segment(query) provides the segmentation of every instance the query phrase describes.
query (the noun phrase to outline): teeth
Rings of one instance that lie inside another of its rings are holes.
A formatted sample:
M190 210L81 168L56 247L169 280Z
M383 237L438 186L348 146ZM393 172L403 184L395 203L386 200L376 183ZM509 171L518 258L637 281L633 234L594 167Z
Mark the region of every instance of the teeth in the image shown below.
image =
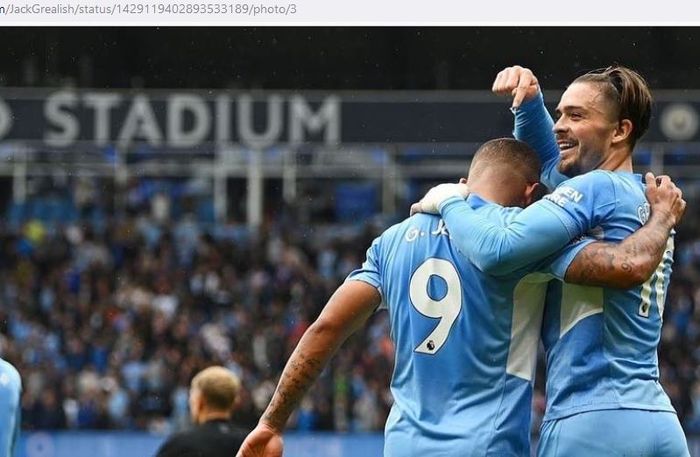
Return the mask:
M567 149L575 146L571 143L559 143L558 145L560 149Z

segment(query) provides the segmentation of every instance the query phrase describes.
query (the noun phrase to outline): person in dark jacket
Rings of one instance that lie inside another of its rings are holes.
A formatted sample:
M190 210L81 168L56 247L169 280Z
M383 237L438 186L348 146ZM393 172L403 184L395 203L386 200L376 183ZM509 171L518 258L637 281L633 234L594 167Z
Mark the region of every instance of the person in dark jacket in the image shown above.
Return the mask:
M240 386L240 382L237 376L228 369L218 366L214 366L205 369L199 373L192 379L189 396L189 405L191 418L194 425L192 428L173 434L162 444L155 457L230 457L236 454L248 432L235 426L231 421L231 416Z

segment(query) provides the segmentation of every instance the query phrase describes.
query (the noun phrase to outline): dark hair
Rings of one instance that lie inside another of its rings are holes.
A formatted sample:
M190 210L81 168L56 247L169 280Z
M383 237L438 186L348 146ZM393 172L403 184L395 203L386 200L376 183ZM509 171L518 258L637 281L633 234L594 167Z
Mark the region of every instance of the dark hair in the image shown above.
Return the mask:
M531 183L539 181L541 163L536 153L527 143L511 138L498 138L486 142L477 150L471 164L469 172L478 174L485 166L496 166L507 167L508 170L520 174L526 181Z
M610 66L606 68L594 70L575 79L574 82L588 82L597 83L603 86L603 93L606 97L617 108L617 120L629 119L633 126L630 138L632 148L636 144L637 140L645 134L649 127L652 105L652 96L647 83L642 76L633 70L622 66Z

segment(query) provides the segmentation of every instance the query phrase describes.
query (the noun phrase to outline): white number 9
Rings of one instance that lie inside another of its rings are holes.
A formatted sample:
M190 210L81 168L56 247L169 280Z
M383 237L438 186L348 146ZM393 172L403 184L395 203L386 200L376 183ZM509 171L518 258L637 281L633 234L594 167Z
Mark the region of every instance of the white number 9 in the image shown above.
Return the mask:
M439 323L426 339L415 348L416 352L434 355L443 345L446 341L453 324L461 312L462 294L461 282L457 271L453 264L444 259L430 258L420 265L411 278L409 289L409 295L412 305L422 314L430 318L440 319ZM428 288L429 278L434 275L440 277L447 283L447 290L445 296L439 300L433 300L428 294Z

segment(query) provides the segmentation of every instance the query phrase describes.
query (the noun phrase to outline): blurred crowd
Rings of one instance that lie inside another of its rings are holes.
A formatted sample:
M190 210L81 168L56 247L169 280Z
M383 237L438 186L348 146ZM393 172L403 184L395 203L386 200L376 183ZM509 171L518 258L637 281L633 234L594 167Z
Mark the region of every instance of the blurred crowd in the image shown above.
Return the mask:
M0 230L0 355L15 364L24 377L23 422L24 429L144 429L167 432L188 422L187 389L194 373L213 363L225 365L240 375L245 388L235 415L242 425L253 425L270 398L284 364L300 337L334 290L351 270L358 266L375 233L365 228L355 234L318 241L323 237L310 229L270 226L252 234L242 225L233 223L205 227L188 214L173 224L147 208L104 223L101 230L83 222L54 227L34 219L14 229L7 226ZM391 402L387 389L393 358L386 317L382 312L344 348L295 415L296 429L381 430Z
M335 288L362 262L367 247L382 227L371 224L333 230L284 222L286 218L270 218L261 230L251 233L239 222L203 226L187 213L174 222L154 207L133 208L124 215L96 226L81 219L70 224L46 224L37 220L0 228L0 355L16 365L23 377L22 419L24 429L135 429L168 432L187 424L187 390L192 374L213 363L227 366L241 377L244 387L235 416L242 426L253 426L270 398L287 357ZM393 363L393 348L389 335L387 312L380 312L342 348L292 419L292 430L381 431L392 401L388 387ZM661 379L689 433L700 433L700 228L694 214L688 214L677 238L675 270L668 297L660 352ZM544 407L541 375L533 405L535 427Z

